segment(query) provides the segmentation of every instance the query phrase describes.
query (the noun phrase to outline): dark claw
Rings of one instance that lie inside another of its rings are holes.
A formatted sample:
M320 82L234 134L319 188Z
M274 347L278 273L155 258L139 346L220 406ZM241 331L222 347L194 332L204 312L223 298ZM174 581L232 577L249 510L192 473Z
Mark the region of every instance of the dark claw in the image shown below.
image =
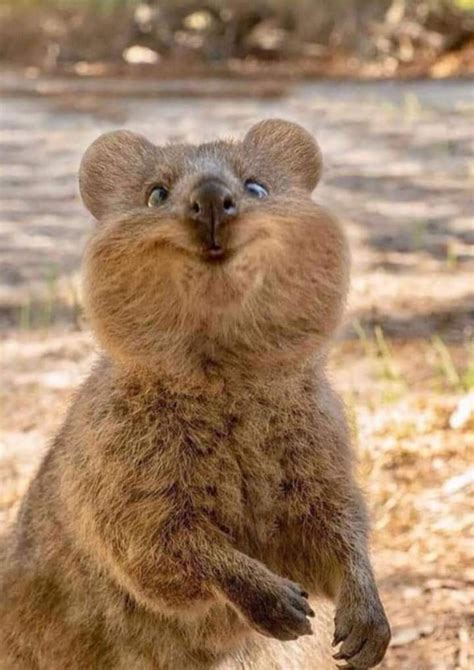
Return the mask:
M342 652L338 652L338 653L333 656L333 657L336 661L343 660L347 660L347 656L346 654Z
M289 587L290 588L304 598L308 599L309 598L309 594L300 584L289 581L291 580L286 580Z

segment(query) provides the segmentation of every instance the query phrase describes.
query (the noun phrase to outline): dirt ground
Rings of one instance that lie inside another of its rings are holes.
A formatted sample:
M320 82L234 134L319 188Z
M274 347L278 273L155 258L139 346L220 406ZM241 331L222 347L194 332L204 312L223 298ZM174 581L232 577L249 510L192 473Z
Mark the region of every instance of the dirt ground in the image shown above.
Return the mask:
M346 323L332 355L331 374L346 400L360 459L360 478L369 498L373 519L373 557L394 633L393 643L382 666L386 670L465 670L474 667L474 651L468 637L474 623L473 509L474 385L474 134L474 90L468 81L439 82L317 83L273 90L272 96L246 97L214 83L215 97L187 97L185 84L157 99L135 85L131 95L112 82L106 96L86 84L78 93L73 87L59 95L42 96L27 90L3 98L1 105L0 168L0 315L1 337L0 526L8 523L51 435L59 425L75 387L87 375L95 349L80 310L79 264L82 249L92 224L79 202L75 176L82 151L101 132L124 125L157 141L206 139L219 135L242 134L254 121L267 116L283 116L299 122L315 133L325 154L326 172L314 197L340 214L344 220L353 248L353 280Z

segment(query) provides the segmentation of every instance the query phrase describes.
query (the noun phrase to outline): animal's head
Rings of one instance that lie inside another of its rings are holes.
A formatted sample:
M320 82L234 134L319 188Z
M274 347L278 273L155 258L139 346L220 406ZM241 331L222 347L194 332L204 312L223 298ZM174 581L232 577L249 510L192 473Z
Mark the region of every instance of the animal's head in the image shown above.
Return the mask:
M347 287L348 257L345 239L337 222L311 200L311 194L321 174L321 154L312 136L296 124L280 120L266 120L252 127L242 141L219 141L196 146L187 144L159 146L132 132L118 131L100 136L86 151L80 170L80 189L85 204L98 222L85 255L85 302L91 322L103 346L123 361L150 367L182 350L220 364L223 360L238 365L276 365L305 358L325 343L338 324Z

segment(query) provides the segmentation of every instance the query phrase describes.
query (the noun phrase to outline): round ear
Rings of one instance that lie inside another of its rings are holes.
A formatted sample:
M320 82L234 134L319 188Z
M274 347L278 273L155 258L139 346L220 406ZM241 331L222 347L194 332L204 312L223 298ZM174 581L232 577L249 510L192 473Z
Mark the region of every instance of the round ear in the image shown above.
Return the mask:
M143 186L146 175L150 173L156 160L156 147L142 136L126 130L119 130L103 134L91 144L85 153L81 162L79 173L79 184L81 196L85 205L95 218L99 219L109 213L123 211L143 204Z
M299 183L303 188L312 191L318 182L322 172L322 156L318 145L310 133L297 124L282 119L268 119L258 123L250 129L244 139L244 144L261 154L266 156L267 160L273 161L284 166Z

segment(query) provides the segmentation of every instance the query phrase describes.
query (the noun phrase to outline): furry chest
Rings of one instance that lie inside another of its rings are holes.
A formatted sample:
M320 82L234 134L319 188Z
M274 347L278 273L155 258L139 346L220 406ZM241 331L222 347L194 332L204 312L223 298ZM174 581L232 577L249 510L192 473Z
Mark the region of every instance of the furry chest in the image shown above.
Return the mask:
M268 445L264 435L257 436L253 426L244 421L225 434L210 434L201 444L200 456L195 458L195 465L192 476L193 497L197 506L232 541L240 545L250 546L255 550L271 541L281 512L278 504L284 473L280 460L268 451Z

